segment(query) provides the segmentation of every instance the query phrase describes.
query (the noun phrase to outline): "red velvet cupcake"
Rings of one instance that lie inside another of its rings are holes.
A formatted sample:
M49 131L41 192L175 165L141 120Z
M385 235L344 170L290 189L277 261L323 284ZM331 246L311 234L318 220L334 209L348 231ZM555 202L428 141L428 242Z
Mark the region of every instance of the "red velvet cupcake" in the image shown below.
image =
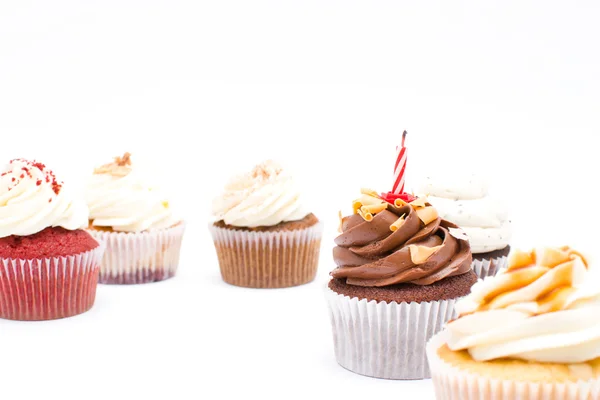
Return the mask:
M53 173L42 164L23 160L13 160L0 171L0 318L16 320L47 320L69 317L88 311L94 304L100 261L104 248L83 229L87 225L88 211L83 200L76 201L69 190L55 178Z

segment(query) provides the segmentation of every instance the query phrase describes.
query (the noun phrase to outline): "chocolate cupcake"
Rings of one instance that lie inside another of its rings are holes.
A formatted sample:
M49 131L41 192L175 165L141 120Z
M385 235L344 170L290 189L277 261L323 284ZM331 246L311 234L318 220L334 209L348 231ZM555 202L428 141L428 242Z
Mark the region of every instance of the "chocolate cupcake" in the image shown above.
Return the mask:
M166 196L152 184L148 183L144 174L132 165L130 154L126 153L123 157L116 157L114 161L95 169L86 189L86 198L90 211L88 232L99 241L106 244L106 253L103 259L100 274L100 283L109 284L136 284L160 281L173 277L177 270L185 226L184 222L176 216Z
M600 290L598 284L598 271L578 252L566 246L559 248L548 248L530 252L513 251L507 269L474 285L470 294L455 305L460 317L447 325L445 330L431 339L426 347L437 398L450 400L469 399L475 400L502 399L543 400L600 399L600 322L597 317L600 310Z
M54 173L41 163L19 159L12 161L0 171L0 318L16 320L48 320L69 317L88 311L94 305L100 262L104 248L82 229L87 225L88 211L83 199L78 199L69 188L55 178Z
M322 230L322 223L304 207L300 194L291 177L277 164L271 160L257 166L249 173L235 178L226 186L223 194L214 200L213 213L216 221L209 226L213 237L222 276L225 282L238 286L256 288L279 288L295 286L311 282L316 274L318 263Z
M455 225L440 218L436 210L422 198L407 203L397 198L392 205L373 192L363 190L363 195L353 203L354 214L340 220L341 233L335 240L333 255L337 268L332 271L327 293L331 313L336 357L339 364L350 371L373 377L392 379L422 379L430 376L425 356L425 344L454 314L454 305L457 299L468 294L477 279L471 268L472 257L469 244L463 232Z
M427 177L420 189L420 193L426 196L431 203L438 209L441 217L461 227L469 238L473 257L473 269L480 279L494 275L502 269L506 268L510 247L509 243L512 235L512 228L505 205L488 195L488 185L482 178L475 176L450 176L444 179L437 177Z

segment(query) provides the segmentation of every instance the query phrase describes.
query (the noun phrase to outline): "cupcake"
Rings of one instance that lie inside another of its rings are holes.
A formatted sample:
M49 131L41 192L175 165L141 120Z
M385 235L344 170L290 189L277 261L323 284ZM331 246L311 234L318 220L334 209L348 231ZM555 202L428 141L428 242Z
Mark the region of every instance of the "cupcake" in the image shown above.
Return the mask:
M528 253L518 251L511 254L508 269L477 283L472 289L472 293L457 304L458 318L447 325L446 329L428 343L427 352L437 399L468 400L506 399L539 400L600 399L600 294L597 271L589 270L587 260L579 253L568 247L544 249Z
M88 231L94 238L106 244L106 253L102 261L100 272L100 282L107 284L133 284L146 283L164 280L174 276L178 267L181 244L185 227L183 221L175 215L169 202L163 193L148 182L138 169L132 167L130 153L125 153L124 157L118 157L112 162L96 169L87 186L86 198L90 211Z
M488 195L488 186L484 180L475 176L468 177L449 177L443 180L438 177L427 177L419 191L428 197L428 201L438 209L441 217L461 227L469 238L473 259L473 269L479 278L495 275L499 270L506 267L509 253L512 230L506 207L501 203Z
M25 321L58 319L74 316L89 310L94 305L100 262L104 248L82 228L87 227L88 211L84 201L76 198L66 185L56 179L53 172L41 163L18 159L9 162L0 172L0 318Z
M441 218L435 208L421 198L416 200L409 195L394 196L394 201L388 202L389 195L378 196L374 191L363 190L360 198L353 202L354 214L340 219L340 235L336 238L332 256L337 266L331 273L327 294L333 330L335 353L338 363L343 367L353 372L373 377L391 379L421 379L430 377L424 349L427 341L442 328L445 323L454 316L454 303L461 297L467 295L477 278L471 269L471 251L466 236L457 226Z
M223 194L213 201L213 213L215 221L210 227L218 257L221 273L224 281L232 285L253 288L282 288L305 284L314 280L317 271L322 231L322 223L304 207L300 194L291 176L276 163L271 160L257 166L248 173L234 178L226 186Z

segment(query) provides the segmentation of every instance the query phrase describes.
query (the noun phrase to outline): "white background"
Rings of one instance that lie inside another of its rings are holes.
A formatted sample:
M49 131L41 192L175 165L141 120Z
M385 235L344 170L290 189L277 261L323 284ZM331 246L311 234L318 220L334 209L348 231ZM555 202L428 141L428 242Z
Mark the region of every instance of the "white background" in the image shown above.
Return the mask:
M128 149L162 181L188 223L179 275L168 282L134 287L100 287L94 310L77 318L43 323L0 322L0 390L4 399L187 398L376 398L433 399L431 382L384 381L357 376L336 365L323 289L332 266L330 255L339 209L347 211L361 186L390 190L394 150L403 129L409 130L409 187L414 187L425 173L443 171L454 174L484 173L489 177L495 194L504 198L512 213L515 231L513 244L568 243L592 252L595 244L599 129L600 55L598 48L600 5L594 1L471 1L436 2L324 0L284 1L187 1L121 0L83 1L1 0L0 7L0 158L5 161L17 157L35 158L48 164L73 186L80 185L95 166ZM211 201L232 173L242 171L267 157L281 160L296 173L316 214L327 223L319 273L315 284L284 290L246 290L222 283L207 228Z

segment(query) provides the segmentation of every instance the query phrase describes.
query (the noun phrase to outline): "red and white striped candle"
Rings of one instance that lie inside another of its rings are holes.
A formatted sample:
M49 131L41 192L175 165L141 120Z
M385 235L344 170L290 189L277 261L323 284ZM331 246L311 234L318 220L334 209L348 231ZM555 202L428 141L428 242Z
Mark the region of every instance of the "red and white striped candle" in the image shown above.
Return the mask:
M407 150L405 146L405 142L407 131L404 131L402 135L402 141L401 146L397 146L396 159L394 173L394 184L392 189L392 193L396 194L400 194L404 193L405 181L405 174L407 158Z

